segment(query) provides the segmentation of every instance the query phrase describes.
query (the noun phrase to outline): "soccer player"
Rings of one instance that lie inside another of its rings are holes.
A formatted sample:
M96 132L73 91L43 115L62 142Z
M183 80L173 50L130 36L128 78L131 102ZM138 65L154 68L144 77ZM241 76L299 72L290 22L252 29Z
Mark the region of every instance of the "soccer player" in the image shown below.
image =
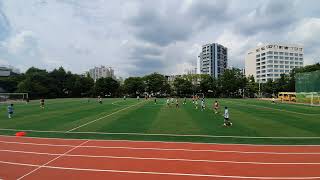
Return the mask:
M11 119L14 112L13 104L10 104L7 109L8 111L8 118Z
M42 99L40 99L40 106L43 110L45 107L45 101L42 97Z
M140 99L140 97L138 95L137 98L138 102Z
M102 104L102 99L99 95L98 97L98 100L99 104Z
M176 108L179 108L179 101L177 97L176 100Z
M195 101L195 96L193 94L192 98L192 102L194 105Z
M126 100L126 96L124 96L123 99Z
M155 97L154 99L154 103L157 104L157 98Z
M187 99L188 98L184 97L184 101L183 104L186 104Z
M219 105L218 101L215 101L214 106L214 110L215 114L218 114Z
M225 127L229 127L233 125L232 124L230 120L229 119L229 112L227 107L225 107L224 116L224 125Z
M203 98L201 101L201 111L205 110L205 102Z
M272 99L272 103L275 104L275 98L273 97Z
M171 104L174 105L174 98L172 96L171 100Z
M167 107L170 107L170 100L167 96L166 105L167 103Z
M198 101L199 100L195 99L195 108L198 109Z

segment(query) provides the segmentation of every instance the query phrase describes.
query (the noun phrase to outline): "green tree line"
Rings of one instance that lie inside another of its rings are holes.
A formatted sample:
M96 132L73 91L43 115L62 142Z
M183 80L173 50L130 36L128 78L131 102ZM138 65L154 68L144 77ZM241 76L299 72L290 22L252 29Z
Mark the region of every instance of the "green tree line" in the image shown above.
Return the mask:
M120 82L112 78L99 78L96 82L88 76L78 75L68 71L61 67L53 70L49 72L45 70L32 67L28 69L25 73L19 75L8 77L0 77L0 88L6 92L20 92L29 93L29 97L33 99L40 98L94 97L98 96L109 97L121 97L125 95L132 97L146 93L153 94L157 96L190 96L197 93L202 93L209 97L255 97L259 95L268 96L276 95L280 91L295 92L295 74L300 73L320 70L320 63L293 70L289 75L282 74L279 80L273 81L269 80L265 83L257 84L253 76L245 77L241 70L236 68L226 70L223 75L219 76L218 78L214 78L208 75L201 74L193 75L184 75L177 77L171 82L163 75L158 73L154 73L141 77L127 77L124 82Z

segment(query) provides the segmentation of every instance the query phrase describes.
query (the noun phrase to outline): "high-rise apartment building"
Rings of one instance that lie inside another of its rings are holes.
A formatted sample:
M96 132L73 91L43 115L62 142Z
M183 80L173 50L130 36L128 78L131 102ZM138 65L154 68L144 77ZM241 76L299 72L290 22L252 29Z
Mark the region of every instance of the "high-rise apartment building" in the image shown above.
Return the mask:
M252 49L246 54L245 61L245 72L246 76L253 75L257 82L267 82L267 80L275 80L279 78L281 74L289 74L293 68L298 68L303 67L304 63L304 51L303 46L298 45L276 44L266 44L268 45L263 45Z
M94 67L94 68L89 70L89 76L95 80L93 81L95 81L100 78L104 78L108 77L115 78L114 74L114 70L110 67L101 66L99 67Z
M228 62L228 52L227 48L222 45L215 43L211 43L213 44L207 44L202 46L202 51L199 56L200 66L200 73L203 74L208 74L216 78L220 75L223 74L224 70L227 68Z

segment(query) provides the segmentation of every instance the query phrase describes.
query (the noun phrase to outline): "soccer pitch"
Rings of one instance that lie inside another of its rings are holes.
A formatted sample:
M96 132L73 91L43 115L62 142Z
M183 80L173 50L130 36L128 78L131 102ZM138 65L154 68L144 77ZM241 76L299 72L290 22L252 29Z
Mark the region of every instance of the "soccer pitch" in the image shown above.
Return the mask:
M39 106L39 101L33 101L28 104L17 103L14 105L15 113L12 119L7 119L7 105L1 104L0 115L0 134L5 135L12 135L17 131L22 130L27 131L27 136L68 138L101 139L141 140L158 141L206 142L215 143L276 144L320 144L320 107L314 107L303 105L272 103L268 101L262 101L251 99L206 99L207 110L196 109L189 98L186 105L182 104L183 99L180 99L180 107L176 108L174 104L167 108L166 99L157 99L157 104L155 104L153 99L148 100L140 99L140 101L133 99L104 99L102 104L97 103L97 99L91 99L89 103L86 99L55 99L46 101L46 108L42 110ZM225 105L229 108L230 118L233 123L233 127L227 128L222 126L223 122L223 109ZM215 100L218 100L220 104L220 113L215 115L212 109L212 105Z

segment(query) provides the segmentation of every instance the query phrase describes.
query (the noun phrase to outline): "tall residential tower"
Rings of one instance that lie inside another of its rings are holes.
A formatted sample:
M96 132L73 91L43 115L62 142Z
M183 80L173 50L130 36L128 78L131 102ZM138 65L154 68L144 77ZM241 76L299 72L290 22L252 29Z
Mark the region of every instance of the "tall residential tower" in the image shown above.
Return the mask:
M199 56L200 66L200 73L203 74L208 74L216 78L220 75L227 69L228 61L228 52L227 48L221 45L216 43L211 43L213 44L207 44L202 46L202 51Z
M250 50L246 55L245 60L245 70L246 76L253 75L257 82L265 82L270 79L271 80L275 80L279 78L281 74L289 74L292 69L297 68L303 67L304 61L304 51L303 46L298 45L278 44L266 44L268 45L259 46Z

